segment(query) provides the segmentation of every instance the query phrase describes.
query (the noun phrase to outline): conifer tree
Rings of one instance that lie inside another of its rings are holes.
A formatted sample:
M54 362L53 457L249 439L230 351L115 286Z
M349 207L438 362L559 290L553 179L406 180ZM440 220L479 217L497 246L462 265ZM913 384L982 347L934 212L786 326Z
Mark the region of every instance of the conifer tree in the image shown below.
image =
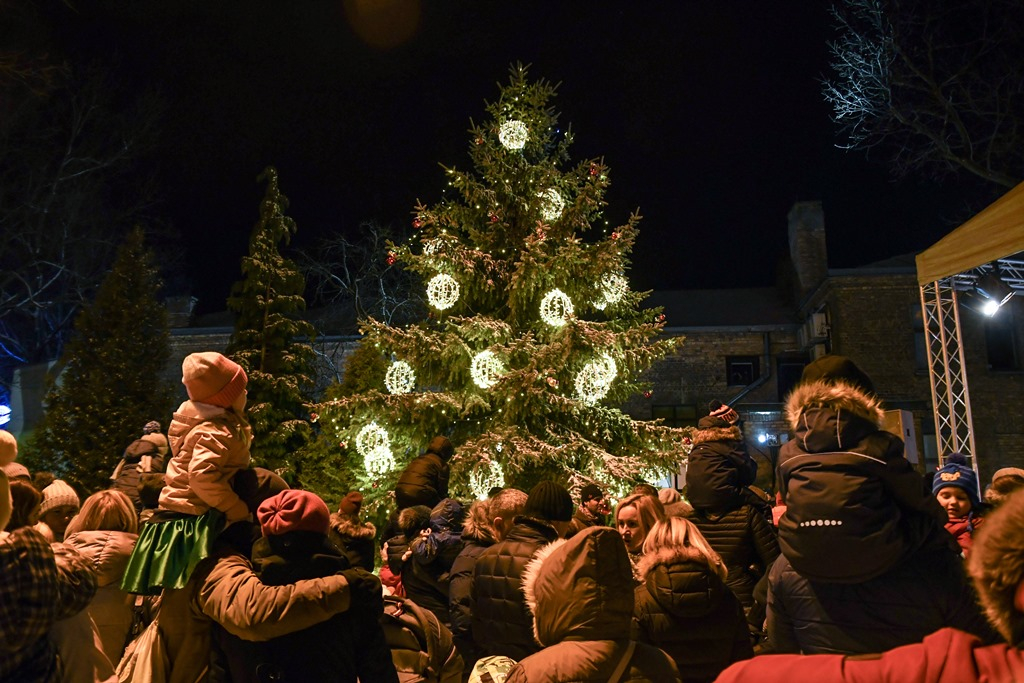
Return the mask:
M242 279L234 285L227 307L238 315L227 354L244 368L248 376L246 412L253 431L252 455L255 464L273 469L288 468L299 474L302 465L291 456L306 443L309 433L305 393L313 383L314 351L312 345L314 330L313 325L297 317L305 308L304 290L305 280L295 263L281 254L280 247L288 244L297 227L293 219L285 215L289 200L280 192L276 169L268 166L257 180L266 181L266 192L260 206L260 215L251 235L248 255L241 260Z
M626 275L640 217L636 213L615 230L585 236L602 218L610 172L601 159L569 164L570 130L562 131L550 103L556 89L544 81L529 82L525 68L516 66L496 102L487 105L488 122L471 126L469 150L473 171L446 168L450 196L431 206L420 203L413 214L414 239L403 245L391 245L389 258L423 277L431 310L429 320L396 328L371 318L361 323L365 343L377 347L389 363L384 382L376 389L327 401L315 408L321 433L312 449L320 460L357 471L362 490L375 506L385 503L401 470L437 434L448 436L455 446L450 493L460 496L483 495L493 486L516 486L525 490L541 478L555 478L574 488L594 481L620 495L638 481L656 479L677 468L684 457L684 431L632 419L616 408L645 387L637 375L675 347L677 339L656 338L665 323L660 311L639 306L648 293L630 291Z
M145 247L143 230L135 228L119 248L110 271L100 285L95 298L77 317L73 332L57 367L60 371L59 381L52 381L47 393L45 414L33 434L27 459L34 469L54 471L85 493L109 486L109 478L128 443L141 435L143 426L150 420L159 420L165 429L174 406L174 388L164 375L170 354L167 310L157 299L162 284L152 252Z

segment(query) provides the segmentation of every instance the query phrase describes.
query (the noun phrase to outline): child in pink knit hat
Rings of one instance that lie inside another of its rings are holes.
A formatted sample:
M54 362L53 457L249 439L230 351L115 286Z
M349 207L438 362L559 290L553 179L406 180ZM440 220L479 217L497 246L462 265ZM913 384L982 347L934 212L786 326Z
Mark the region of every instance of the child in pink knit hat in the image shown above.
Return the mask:
M189 397L174 413L168 432L171 453L157 510L140 531L139 538L124 575L122 589L136 593L157 593L162 588L182 588L198 562L209 555L212 543L221 530L234 523L252 519L248 507L231 486L233 477L250 466L251 429L245 415L247 375L241 366L216 351L189 354L182 363L182 380Z

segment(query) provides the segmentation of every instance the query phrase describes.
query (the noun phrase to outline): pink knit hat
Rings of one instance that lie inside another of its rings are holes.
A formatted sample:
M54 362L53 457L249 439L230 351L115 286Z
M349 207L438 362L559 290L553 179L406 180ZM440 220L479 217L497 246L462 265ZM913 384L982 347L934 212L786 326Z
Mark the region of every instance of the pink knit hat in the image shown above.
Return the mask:
M231 406L246 387L247 377L243 368L220 353L214 352L192 353L184 359L182 367L182 381L191 400L227 408Z
M261 503L257 511L257 519L261 525L264 536L275 536L294 531L309 531L327 535L330 523L330 512L325 502L315 494L304 490L290 489L281 492Z
M5 466L13 462L16 458L18 451L18 444L16 439L13 434L5 430L0 430L0 466Z

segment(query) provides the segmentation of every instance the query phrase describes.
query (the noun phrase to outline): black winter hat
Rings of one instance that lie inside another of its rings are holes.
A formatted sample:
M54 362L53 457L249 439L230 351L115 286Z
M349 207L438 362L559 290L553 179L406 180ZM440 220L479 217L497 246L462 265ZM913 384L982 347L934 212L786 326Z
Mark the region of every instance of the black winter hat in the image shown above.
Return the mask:
M603 498L604 494L600 487L595 484L588 484L581 489L580 498L581 504L584 504L592 500L599 500Z
M454 453L454 448L450 440L442 436L436 436L428 443L427 452L436 454L444 461L448 461Z
M524 515L538 518L547 521L571 521L574 511L574 506L570 494L566 488L559 484L551 481L542 481L531 490L528 496L523 513Z
M875 389L872 381L851 359L840 355L825 355L806 366L802 374L800 384L822 381L831 384L839 382L852 385L870 394L875 394Z

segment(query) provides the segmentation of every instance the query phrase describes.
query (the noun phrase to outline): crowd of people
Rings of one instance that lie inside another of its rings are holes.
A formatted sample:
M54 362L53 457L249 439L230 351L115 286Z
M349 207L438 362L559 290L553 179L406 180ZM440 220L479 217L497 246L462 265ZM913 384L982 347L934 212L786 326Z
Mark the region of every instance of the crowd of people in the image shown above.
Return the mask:
M420 680L456 683L794 681L1024 681L1024 480L1024 469L998 469L983 498L975 470L957 453L927 479L905 459L901 439L882 429L883 411L870 379L847 357L826 356L810 364L784 406L791 437L779 451L776 497L753 486L758 468L747 453L737 411L715 400L693 433L684 493L642 484L616 502L594 482L572 492L557 481L541 481L527 492L504 487L467 504L448 495L452 441L439 435L402 471L394 492L396 509L382 530L361 518L362 494L350 491L333 510L315 493L292 488L276 473L250 466L245 370L218 352L187 356L181 378L189 397L174 413L166 434L155 420L126 449L106 488L81 500L72 486L17 463L17 441L0 430L0 683L146 681L155 666L168 682L326 681L380 683Z

